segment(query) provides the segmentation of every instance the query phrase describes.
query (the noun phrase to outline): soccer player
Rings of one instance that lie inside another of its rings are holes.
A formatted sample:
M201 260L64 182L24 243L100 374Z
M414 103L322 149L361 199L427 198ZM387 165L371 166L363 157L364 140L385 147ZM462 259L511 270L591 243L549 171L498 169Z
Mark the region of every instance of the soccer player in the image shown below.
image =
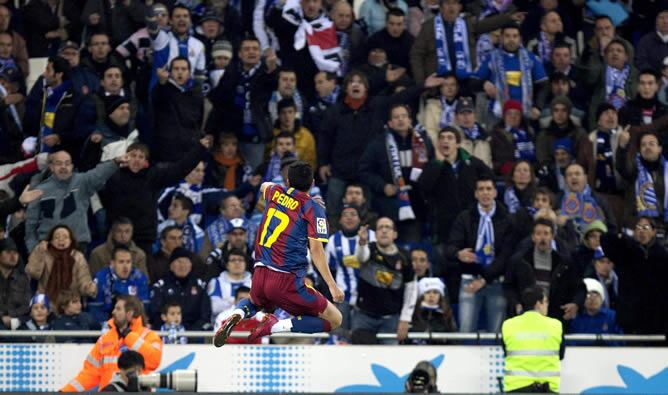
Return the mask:
M272 314L265 315L261 324L252 331L247 342L252 343L261 337L274 333L287 332L312 333L328 332L340 326L342 317L338 309L320 293L303 282L307 271L307 247L316 267L328 286L335 302L342 302L344 294L337 286L327 265L323 242L328 241L328 227L324 208L308 194L313 185L313 170L306 162L298 161L289 167L286 188L268 181L261 185L261 192L266 203L262 221L258 229L255 251L255 269L252 281L250 297L239 302L231 316L224 320L214 337L214 346L219 347L225 344L234 326L242 320L252 317L261 309L270 310L279 307L296 318L279 320Z

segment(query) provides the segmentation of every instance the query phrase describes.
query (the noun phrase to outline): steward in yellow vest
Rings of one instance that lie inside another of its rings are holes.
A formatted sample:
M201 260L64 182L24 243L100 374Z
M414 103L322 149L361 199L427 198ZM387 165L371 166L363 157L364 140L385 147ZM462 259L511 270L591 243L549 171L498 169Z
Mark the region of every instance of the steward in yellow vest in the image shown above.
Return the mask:
M563 327L559 320L547 317L548 306L549 302L541 286L532 286L522 292L522 298L523 314L506 320L502 326L502 336L505 355L504 392L542 393L549 392L558 393L560 384L560 361L564 355Z

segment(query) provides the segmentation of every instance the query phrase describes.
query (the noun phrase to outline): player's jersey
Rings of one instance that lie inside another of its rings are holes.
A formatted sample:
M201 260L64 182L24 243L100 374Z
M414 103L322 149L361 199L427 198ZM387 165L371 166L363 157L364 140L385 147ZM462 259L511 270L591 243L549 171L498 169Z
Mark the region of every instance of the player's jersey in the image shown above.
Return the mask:
M255 260L264 265L281 271L293 273L299 276L305 276L308 265L307 257L308 245L308 238L324 242L328 242L328 228L325 210L308 195L293 188L285 188L278 185L273 185L264 190L265 210L257 233L255 251Z

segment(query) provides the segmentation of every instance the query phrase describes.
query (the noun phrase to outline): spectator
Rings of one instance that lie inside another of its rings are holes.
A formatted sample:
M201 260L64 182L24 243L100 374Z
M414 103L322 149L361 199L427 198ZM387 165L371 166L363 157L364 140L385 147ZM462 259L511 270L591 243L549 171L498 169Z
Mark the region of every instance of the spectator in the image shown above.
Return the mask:
M599 245L594 254L592 259L593 273L590 268L590 273L587 277L597 280L602 286L602 290L603 306L610 309L615 310L617 306L619 283L619 278L614 269L614 264Z
M409 261L395 243L397 236L397 231L392 219L383 217L378 219L376 226L376 242L369 243L368 235L359 231L356 249L356 257L361 266L358 287L357 307L351 321L352 339L354 344L380 333L397 333L397 340L402 341L406 338L417 298L417 285L416 276ZM393 340L381 340L381 343L388 344L397 343Z
M455 108L455 128L459 130L462 138L461 143L462 148L472 155L479 159L490 168L492 168L491 141L491 137L484 128L477 120L474 103L471 97L460 97ZM437 159L439 154L437 149Z
M396 8L391 8L386 12L384 28L376 32L369 37L367 44L367 48L381 48L385 50L387 57L389 63L407 69L410 76L410 60L409 56L415 38L407 31L406 15L407 11Z
M491 106L495 115L500 117L507 101L517 101L520 105L520 111L525 117L529 117L534 120L539 117L540 111L536 106L535 101L536 97L547 81L547 76L541 62L538 58L523 47L519 27L515 24L505 25L502 31L502 48L494 49L472 76L474 78L482 82L483 89L488 98L494 101Z
M135 143L127 148L128 166L122 169L111 177L107 183L102 196L103 203L107 211L107 220L112 223L117 218L122 216L128 218L132 221L134 229L133 235L135 242L148 256L152 255L152 247L156 237L158 225L157 214L157 202L160 191L165 188L174 184L184 177L194 168L204 155L211 142L204 138L197 147L193 147L190 151L180 154L178 162L159 166L149 166L149 150L147 146L141 143ZM155 281L159 278L153 276L149 267L149 278Z
M286 131L282 131L274 137L272 149L268 160L255 170L255 174L262 176L262 182L273 182L277 179L282 179L281 172L283 160L289 157L294 157L296 152L295 143L295 136L291 133ZM257 204L261 204L259 200Z
M81 14L81 20L88 31L97 32L110 32L112 42L114 47L124 41L144 23L144 3L139 0L127 0L116 4L112 3L107 3L101 0L87 0Z
M275 123L275 127L273 131L274 139L282 132L287 132L294 136L296 154L299 159L306 162L315 169L317 164L316 143L312 132L302 125L299 114L299 104L295 102L294 98L281 99L277 105L278 118ZM276 144L274 140L271 145L272 147Z
M535 139L533 130L529 126L525 118L522 114L522 105L519 101L513 100L507 100L503 107L503 118L494 128L491 139L493 168L496 175L502 176L508 174L515 160L526 160L532 163L536 161Z
M453 224L458 214L464 209L468 208L474 200L474 193L477 179L491 176L491 170L480 159L471 156L461 146L461 135L453 127L446 127L439 132L437 147L445 161L432 161L425 168L418 181L427 203L431 210L430 214L432 231L432 235L439 253L444 254L445 243L448 241ZM446 271L445 265L442 264L433 268L434 275L443 275ZM452 284L448 281L449 288L454 290ZM436 262L445 262L444 258Z
M28 205L26 223L26 245L30 251L41 241L45 240L47 234L56 224L63 224L69 226L77 240L81 243L78 247L84 250L91 239L87 221L87 214L90 203L90 197L97 191L103 188L106 181L117 171L120 164L124 164L128 160L124 156L99 164L95 168L84 173L73 172L72 157L65 151L59 151L50 155L49 162L50 176L34 187L45 192L44 196Z
M27 77L30 72L29 68L28 53L25 39L11 27L12 23L13 11L6 5L0 5L0 32L4 32L9 33L12 37L12 55L16 61L17 65L23 76Z
M222 188L228 191L237 191L246 182L251 181L251 168L240 154L238 148L238 139L234 134L226 133L221 133L218 139L218 147L212 154L207 164L206 169L205 184L217 188Z
M76 250L77 241L71 229L65 225L56 225L49 231L44 240L39 243L32 251L25 269L27 274L33 279L38 281L37 292L45 294L55 301L60 290L68 289L78 293L79 295L92 297L97 294L97 287L92 280L87 263L82 253Z
M432 270L431 263L429 260L429 254L424 248L420 247L416 247L411 250L410 254L410 258L413 269L419 282L423 278L427 277L431 277Z
M0 316L3 329L10 330L14 330L18 328L21 317L27 315L30 309L29 303L31 298L31 292L29 279L25 272L23 265L19 263L19 256L17 246L11 238L2 238L0 244Z
M116 247L123 246L128 248L132 256L132 266L148 277L146 254L139 248L133 240L133 235L134 227L132 221L126 217L118 217L112 222L110 231L106 242L92 250L89 261L90 269L92 273L96 273L105 267L109 266L112 259L112 252Z
M24 24L30 28L26 30L26 40L28 51L30 57L47 57L53 55L58 47L61 39L66 40L65 31L61 29L61 19L58 11L60 0L34 0L27 3L23 8Z
M497 192L492 178L481 177L476 180L475 191L476 207L462 211L454 221L445 250L448 259L459 264L459 273L461 273L461 283L459 287L459 323L461 332L473 332L477 330L480 310L484 305L487 315L487 332L498 333L505 315L506 303L502 287L502 277L506 271L506 260L511 251L513 228L512 220L505 206L496 203Z
M385 2L377 0L366 0L362 2L359 11L359 18L365 21L369 35L372 36L387 26L388 15L392 14L391 10L398 10L402 12L402 16L405 16L408 12L408 8L407 3L403 0L396 0Z
M559 206L555 206L555 209L560 208L560 215L565 215L574 221L580 234L586 225L598 219L605 222L610 232L614 233L616 230L616 221L610 210L604 197L593 191L587 183L587 175L584 168L580 165L576 163L572 163L565 168L565 183L566 187L564 191L560 192L556 200Z
M107 107L109 102L115 100L108 97L116 98L121 97L127 98L130 105L130 119L134 120L136 116L138 105L137 101L132 95L132 90L126 86L123 74L123 69L115 65L111 65L103 71L100 81L100 89L93 93L92 97L95 103L97 116L97 120L98 124L104 122L108 115Z
M151 291L150 312L152 325L161 325L165 322L161 318L161 308L166 302L174 301L182 305L183 319L182 324L189 330L211 330L211 303L206 291L206 283L194 275L190 252L182 247L177 247L171 252L169 266L169 273L154 284Z
M467 78L477 67L476 58L472 55L476 53L476 35L493 31L512 21L521 19L524 14L501 14L478 21L475 16L465 16L461 14L462 0L441 0L440 5L440 14L430 19L425 20L410 53L411 67L414 79L419 83L435 72L440 75L453 73L459 78Z
M68 40L61 43L58 49L58 56L67 60L70 66L71 70L70 80L72 81L73 91L75 95L75 99L82 100L90 93L98 91L100 87L100 78L91 70L81 64L81 55L78 43ZM43 89L44 83L40 83L40 79L44 79L43 75L38 78L34 86L39 87L36 89ZM42 93L40 90L37 100L41 100Z
M587 289L587 295L584 305L584 311L579 312L575 318L570 323L569 328L571 333L594 334L600 335L603 334L623 334L616 322L616 311L604 306L605 296L604 288L598 280L588 278L583 280Z
M298 78L296 73L293 69L283 68L278 71L278 82L277 89L270 94L267 105L267 110L269 114L271 124L274 126L279 119L279 111L278 104L284 99L292 99L295 107L295 118L302 120L306 104L305 99L297 89L297 84Z
M214 327L214 331L217 331L223 321L232 314L240 300L246 298L250 298L250 288L243 286L236 288L234 305L229 309L219 314L216 318ZM253 330L260 325L264 316L264 312L259 312L255 316L250 319L246 319L241 321L234 327L233 332L248 332ZM246 337L232 337L227 340L227 344L249 344ZM252 344L268 343L268 338L260 338Z
M378 214L370 209L369 199L367 197L368 193L362 185L362 184L354 182L347 186L342 200L343 204L354 205L358 207L358 211L361 221L361 225L366 225L372 228L375 228L375 224L378 218Z
M315 98L310 104L308 108L308 112L305 116L305 124L312 132L317 141L321 137L322 123L325 117L326 111L336 103L342 90L337 82L336 74L327 72L319 72L314 76L314 81L316 93ZM350 7L346 1L340 1L336 4L346 4L342 6Z
M195 29L194 37L204 45L206 66L210 65L213 60L213 52L215 43L224 40L230 45L229 50L231 55L233 47L237 49L242 35L241 26L238 13L236 8L232 6L226 6L223 16L214 10L209 10L198 20L198 25ZM225 20L220 17L224 16Z
M578 267L583 273L585 277L590 276L594 270L594 259L601 244L601 236L608 232L607 226L600 220L595 220L584 228L579 242L573 256L573 259Z
M125 70L123 62L118 57L112 50L112 48L109 35L103 32L93 33L88 39L87 46L88 53L83 56L81 60L82 66L87 68L95 74L99 80L103 79L104 73L111 65L116 66L123 70Z
M637 52L635 60L636 67L641 70L645 69L660 70L664 57L668 56L668 46L663 39L668 33L668 6L662 3L656 13L655 26L656 31L648 33L639 40L637 44Z
M658 79L654 70L644 70L639 73L637 85L638 91L637 95L624 106L620 111L620 123L624 125L631 125L629 131L632 135L637 136L642 133L649 132L661 133L668 125L668 106L661 103L658 99ZM661 140L666 141L665 137Z
M211 60L208 64L207 70L208 74L208 79L203 86L203 92L206 96L213 88L217 87L221 79L232 60L233 52L232 44L228 41L220 40L213 44L211 52Z
M187 338L184 336L179 336L180 333L185 332L185 328L182 324L182 316L181 305L175 301L164 303L161 310L161 319L164 323L159 330L169 332L168 336L163 336L162 340L164 344L187 344Z
M508 274L511 277L507 280L510 285L509 304L516 314L520 314L522 308L519 297L521 291L531 286L538 285L549 295L550 302L547 315L563 322L574 319L585 300L585 288L577 269L572 262L567 249L560 248L558 242L556 250L553 246L555 242L554 223L546 219L537 219L534 224L530 242L511 256Z
M105 267L96 273L94 282L97 286L97 294L94 299L89 302L89 309L99 323L103 323L107 321L112 310L115 299L120 295L129 295L136 296L143 303L145 308L148 307L149 298L148 281L146 276L135 267L133 267L132 254L130 250L124 246L116 246L112 252L112 259L109 267Z
M251 274L248 270L247 261L248 257L245 251L232 248L228 253L224 265L225 270L217 277L213 278L209 281L207 291L211 304L211 322L215 322L216 317L221 313L235 306L234 303L236 290L240 287L244 286L250 288L251 286Z
M353 6L347 1L337 0L331 7L329 15L336 28L337 41L340 47L341 68L340 75L345 75L353 67L359 64L363 61L367 38L366 34L354 19ZM321 93L316 85L316 92L322 96ZM324 73L334 74L334 72L326 72ZM315 78L321 73L320 71Z
M527 45L527 50L531 52L546 66L551 62L553 49L555 49L557 44L564 43L571 49L571 54L574 58L576 51L576 43L574 39L564 34L564 28L560 14L555 10L545 11L541 19L540 30L536 37L532 38Z
M216 134L222 130L230 131L236 134L240 142L241 154L248 162L251 167L255 168L261 164L266 142L271 138L271 124L266 116L264 106L270 96L275 75L277 57L273 54L265 60L265 65L261 61L259 40L253 38L244 38L241 42L238 54L239 62L232 63L226 70L218 85L210 92L208 98L214 106L207 120L205 130L210 134Z
M421 237L421 226L426 218L426 209L421 199L418 180L420 174L429 161L434 158L434 150L431 140L423 130L413 128L409 105L401 104L395 104L390 109L387 127L384 133L376 137L370 142L360 160L359 169L359 176L369 187L374 195L374 206L378 207L379 214L389 218L398 225L398 230L401 240L408 241L419 241Z
M100 324L91 314L82 311L81 297L78 293L67 290L63 290L58 294L56 310L57 316L51 323L52 330L85 331L92 331L100 329ZM85 343L90 342L90 338L78 338L74 337L64 338L60 337L58 342L73 343Z
M47 331L52 329L50 323L52 319L52 315L50 313L50 306L48 297L45 294L39 293L32 297L30 304L30 312L29 319L21 324L18 330L27 331ZM53 338L41 336L39 337L32 337L25 340L25 342L40 343L52 342Z
M15 69L19 73L21 82L21 90L25 92L25 78L22 72L18 67L17 62L13 54L13 37L11 33L7 32L0 32L0 72L4 71L11 68Z
M459 87L457 77L453 74L449 74L443 77L444 81L439 87L439 91L440 95L434 98L427 99L422 110L418 115L419 122L423 125L432 141L436 141L438 137L438 132L443 128L455 124L456 109L459 97ZM437 153L437 159L441 159Z
M545 165L539 168L538 174L541 186L546 186L552 191L556 193L562 192L566 190L566 185L565 172L567 167L574 162L573 141L568 138L564 138L555 140L552 149L552 154L551 161Z
M445 285L440 278L432 277L425 277L418 282L419 296L413 316L410 332L435 333L457 332L457 327L454 318L453 312L446 297L446 289ZM444 344L445 342L441 340L431 340L425 340L417 341L416 344Z
M531 211L536 191L536 185L534 173L530 162L523 160L518 160L513 165L510 172L504 193L503 202L511 214L515 214L521 207Z
M605 57L603 65L599 68L593 69L589 69L585 77L584 77L592 93L589 110L589 129L593 129L596 123L596 111L599 105L604 102L611 104L619 111L631 98L635 97L637 91L638 71L632 64L632 59L624 42L618 39L614 39L609 42L605 48Z
M162 222L158 227L158 233L169 226L177 226L182 232L182 246L193 253L198 254L202 249L204 238L204 231L196 224L191 220L190 215L193 210L193 202L187 197L177 192L173 197L168 212L169 212L168 219Z
M169 64L169 72L163 68L158 70L159 81L152 93L154 110L155 154L157 161L176 162L182 152L190 150L197 145L197 141L201 138L200 126L203 120L203 109L204 103L199 84L192 79L192 72L187 58L180 56L173 58ZM183 8L179 7L173 13L179 12Z
M154 283L166 276L169 270L169 258L172 252L178 247L182 247L183 241L182 234L183 234L182 230L175 226L168 226L163 229L159 236L160 250L153 255L153 259L149 263L149 277Z
M537 99L537 105L542 109L539 122L543 125L551 119L551 109L550 104L554 98L561 96L568 97L572 104L571 111L571 117L573 121L579 123L580 126L584 125L586 113L586 108L585 104L588 100L588 94L584 87L579 85L582 79L575 77L572 78L560 71L556 71L550 74L549 83L549 89L543 89ZM561 51L561 47L556 47L553 53L553 57L559 55Z
M107 323L109 329L100 336L84 361L83 368L75 377L59 391L66 392L82 392L96 387L103 388L112 380L112 376L120 369L117 362L121 352L121 348L135 350L142 355L146 363L142 374L148 374L157 368L161 362L163 345L160 337L146 326L143 305L135 296L125 295L119 297L112 312L112 318Z
M252 270L254 262L252 258L253 251L251 250L248 236L249 222L242 218L235 218L230 221L230 225L227 230L226 239L221 246L216 248L206 257L207 272L206 279L218 277L225 268L229 258L230 251L237 250L243 252L245 259L245 271Z
M358 297L358 288L361 265L356 255L360 232L366 233L365 237L372 243L376 241L374 230L368 230L368 226L362 226L358 206L351 204L344 204L339 219L340 229L330 236L326 249L327 262L339 288L344 292L344 300L336 305L342 314L342 323L338 332L340 336L346 339L351 339L351 321Z
M614 40L620 41L626 49L629 59L634 59L634 48L632 44L617 34L616 28L609 16L602 15L596 17L595 21L594 34L587 43L580 58L580 64L590 71L599 71L605 68L605 52L608 45Z
M23 125L21 121L20 114L24 112L24 96L19 92L20 84L24 84L21 75L17 68L9 68L0 72L0 114L0 140L2 144L0 148L0 164L17 162L24 159L24 155L22 155L21 145L24 140L23 129Z
M551 153L555 140L566 138L571 140L576 161L591 173L594 166L592 154L592 144L588 138L587 133L582 127L575 123L571 117L572 105L571 101L565 96L557 96L552 101L550 105L551 115L551 119L546 127L537 135L536 142L536 154L539 164L544 165L548 164L551 160Z
M221 200L220 214L217 219L212 222L206 229L206 233L204 241L204 251L210 251L215 248L221 247L226 239L227 231L230 229L231 223L230 221L236 218L243 218L245 215L243 207L240 199L233 195L229 195ZM253 240L255 235L254 228L249 236L249 240Z

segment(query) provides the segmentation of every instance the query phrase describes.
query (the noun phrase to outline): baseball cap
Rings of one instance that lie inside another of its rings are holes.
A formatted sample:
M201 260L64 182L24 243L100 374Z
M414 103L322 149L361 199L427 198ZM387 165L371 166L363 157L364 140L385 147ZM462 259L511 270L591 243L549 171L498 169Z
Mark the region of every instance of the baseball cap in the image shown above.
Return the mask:
M0 252L6 251L7 250L11 250L18 251L17 245L16 244L12 238L7 238L0 240Z
M443 296L445 295L445 286L443 282L440 278L434 277L427 277L421 279L418 283L419 294L422 295L427 292L434 290L438 292Z
M219 40L214 43L212 47L212 58L221 57L226 57L231 59L233 55L233 49L232 45L229 41L225 40Z
M30 307L31 307L36 304L42 304L47 308L45 309L50 310L50 305L48 297L44 294L37 294L32 297L32 298L30 302Z
M71 40L66 40L59 46L58 53L59 54L65 50L66 49L76 49L78 52L79 48L79 44Z
M457 113L470 112L474 112L475 108L473 101L471 97L460 97L457 101L457 103L455 107L455 112Z
M243 218L236 218L229 221L231 226L226 230L228 234L237 229L241 229L244 231L248 231L248 221Z

